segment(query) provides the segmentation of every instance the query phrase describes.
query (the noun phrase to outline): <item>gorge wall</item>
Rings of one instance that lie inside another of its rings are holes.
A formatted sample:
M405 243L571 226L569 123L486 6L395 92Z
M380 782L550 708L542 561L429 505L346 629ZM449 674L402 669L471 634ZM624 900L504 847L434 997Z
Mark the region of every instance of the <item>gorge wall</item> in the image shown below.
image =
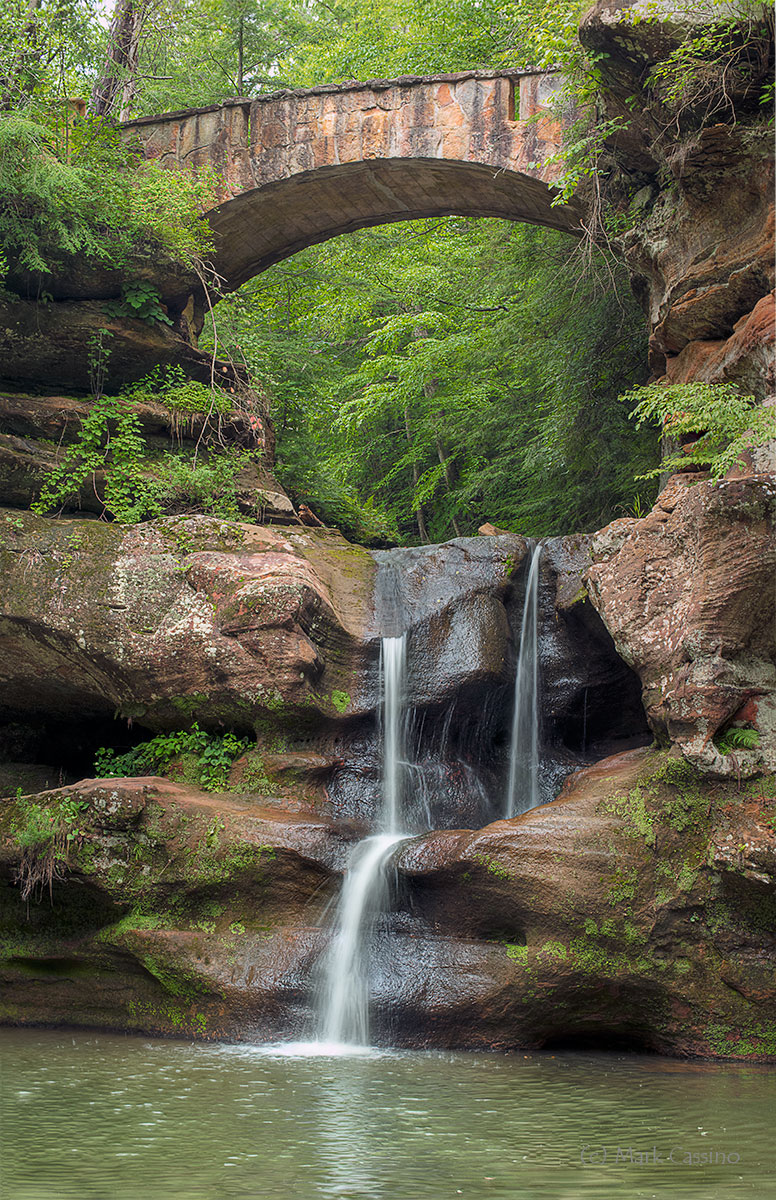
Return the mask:
M287 531L194 518L125 529L93 522L75 546L81 523L28 517L4 535L3 655L6 753L14 742L28 761L2 767L7 789L45 790L3 803L0 905L4 1021L60 1023L192 1036L260 1039L310 1035L316 969L328 936L323 914L338 888L349 848L368 830L381 780L376 727L378 643L370 605L373 557L326 531ZM702 647L707 612L682 585L646 595L638 587L643 548L654 535L699 551L706 537L698 508L744 522L753 508L773 540L775 491L755 476L735 482L735 503L709 484L669 489L654 513L587 538L548 542L541 581L546 767L554 801L511 821L499 820L517 628L526 573L526 544L512 535L486 536L410 552L403 574L414 597L409 666L417 722L431 729L435 831L404 842L396 862L397 898L372 952L375 1036L396 1044L513 1048L575 1044L766 1059L774 1054L773 917L776 854L773 731L761 717L762 747L715 764L715 777L649 741L638 678L616 653L615 645L638 672L653 733L693 747L752 698L771 703L774 653L771 596L761 588L760 546L728 566L735 572L713 625L726 653L683 709L681 647ZM202 790L184 757L171 762L167 777L86 779L56 787L63 760L76 778L115 722L117 709L128 743L189 721L255 732L258 744L237 759L219 792ZM23 882L41 861L34 823L60 821L73 838L59 853L53 877L24 900ZM761 662L760 670L735 687L736 661ZM666 690L653 687L657 661L674 673ZM748 633L736 628L742 602L752 610ZM590 596L613 629L614 642L591 604ZM63 554L72 591L60 584Z
M20 281L18 298L5 299L0 490L0 794L0 1020L21 1024L70 1024L194 1037L269 1038L305 1035L317 962L326 939L322 915L340 885L348 849L366 830L380 788L378 633L373 607L374 558L333 531L303 528L271 477L273 430L256 397L234 407L209 435L264 451L237 491L242 520L181 513L131 526L103 522L99 477L58 520L32 515L28 504L90 407L86 396L38 394L87 388L86 335L106 320L100 304L121 282L76 274L46 306L36 305ZM412 604L410 664L420 756L438 829L407 842L396 860L396 898L375 956L374 1001L377 1035L396 1044L514 1048L576 1044L762 1060L776 1058L776 790L776 479L764 455L718 485L690 473L670 480L650 513L545 545L541 589L546 804L510 822L499 819L527 550L524 538L497 533L398 553ZM733 381L764 401L773 391L772 203L765 127L755 94L773 45L756 46L747 74L735 59L721 101L713 90L672 116L646 87L647 73L674 47L678 33L665 24L631 24L614 3L597 5L582 23L582 43L600 53L605 113L628 120L607 142L612 206L631 215L618 237L649 321L652 370L671 381ZM210 733L230 731L252 743L230 766L219 791L206 791L183 754L152 777L94 779L94 755L105 744L122 749L195 723ZM152 362L181 363L190 377L210 381L213 363L197 350L194 304L176 311L171 328L111 318L122 348L110 362L112 386L139 377ZM200 413L182 423L163 406L146 405L138 414L148 438L198 440L206 425ZM758 744L732 750L723 736L735 727L756 731ZM219 363L235 397L245 381Z
M605 118L620 125L606 141L602 163L604 203L609 203L627 227L616 239L631 271L632 285L643 306L649 327L651 370L669 382L733 382L762 401L774 393L774 230L772 120L760 101L773 73L773 16L742 17L738 35L733 35L718 63L685 56L675 71L654 82L654 70L664 65L689 30L702 29L704 16L687 11L658 22L640 0L602 0L587 13L580 26L580 41L595 58L602 82L601 101Z

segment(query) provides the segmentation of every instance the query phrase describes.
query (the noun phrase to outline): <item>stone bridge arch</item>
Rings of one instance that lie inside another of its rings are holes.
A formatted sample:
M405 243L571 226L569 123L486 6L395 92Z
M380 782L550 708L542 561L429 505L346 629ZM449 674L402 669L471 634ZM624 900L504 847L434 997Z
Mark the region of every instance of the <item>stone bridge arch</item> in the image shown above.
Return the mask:
M127 122L124 134L140 141L144 154L174 168L213 168L221 178L220 203L208 214L216 241L215 267L229 290L308 245L363 227L422 217L452 215L508 218L575 233L579 230L578 212L573 206L552 204L558 193L551 186L561 171L554 157L560 148L561 125L547 113L547 99L559 81L553 72L476 72L321 86Z

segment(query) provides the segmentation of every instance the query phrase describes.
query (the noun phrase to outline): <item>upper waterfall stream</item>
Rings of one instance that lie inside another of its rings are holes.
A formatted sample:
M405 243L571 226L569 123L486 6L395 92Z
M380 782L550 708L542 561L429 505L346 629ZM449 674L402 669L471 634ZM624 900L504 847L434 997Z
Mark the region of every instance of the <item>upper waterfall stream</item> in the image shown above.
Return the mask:
M506 817L510 818L536 807L540 803L539 784L539 694L538 593L542 545L538 544L533 547L526 585L515 686L506 810Z

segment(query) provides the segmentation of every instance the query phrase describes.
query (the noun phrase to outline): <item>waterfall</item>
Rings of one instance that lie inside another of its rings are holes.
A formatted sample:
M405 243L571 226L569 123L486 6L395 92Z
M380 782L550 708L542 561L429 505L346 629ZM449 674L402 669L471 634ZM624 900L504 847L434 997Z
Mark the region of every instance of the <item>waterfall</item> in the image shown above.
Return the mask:
M369 1039L369 946L376 921L385 910L389 899L388 867L392 848L407 835L400 832L405 766L404 756L406 647L406 634L381 638L380 669L382 751L382 801L378 824L383 832L363 839L351 851L334 921L335 932L324 961L325 978L319 1009L320 1040L331 1045L365 1046Z
M511 736L510 758L506 810L506 816L510 818L536 807L539 803L539 667L538 644L538 589L541 553L541 543L533 547L526 587L515 686L514 709Z
M326 985L323 1000L321 1038L329 1044L363 1046L369 1043L369 994L368 951L371 932L388 899L387 863L391 850L402 838L402 834L380 834L361 840L352 851L337 909L337 931L327 954L326 967Z
M404 732L404 684L406 669L406 635L381 638L380 672L382 699L382 723L383 767L381 826L386 834L395 833L401 824L405 759Z

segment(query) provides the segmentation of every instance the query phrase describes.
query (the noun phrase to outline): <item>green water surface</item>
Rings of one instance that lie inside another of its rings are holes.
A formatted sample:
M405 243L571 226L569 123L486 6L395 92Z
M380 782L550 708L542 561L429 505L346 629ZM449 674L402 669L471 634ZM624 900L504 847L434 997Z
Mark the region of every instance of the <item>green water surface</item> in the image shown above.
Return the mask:
M0 1033L2 1122L0 1193L5 1200L308 1200L345 1197L367 1200L407 1200L514 1197L557 1200L763 1198L776 1194L776 1073L768 1068L679 1062L652 1057L571 1053L504 1056L451 1053L377 1053L336 1057L292 1055L257 1048L179 1043L98 1034L1 1029Z

